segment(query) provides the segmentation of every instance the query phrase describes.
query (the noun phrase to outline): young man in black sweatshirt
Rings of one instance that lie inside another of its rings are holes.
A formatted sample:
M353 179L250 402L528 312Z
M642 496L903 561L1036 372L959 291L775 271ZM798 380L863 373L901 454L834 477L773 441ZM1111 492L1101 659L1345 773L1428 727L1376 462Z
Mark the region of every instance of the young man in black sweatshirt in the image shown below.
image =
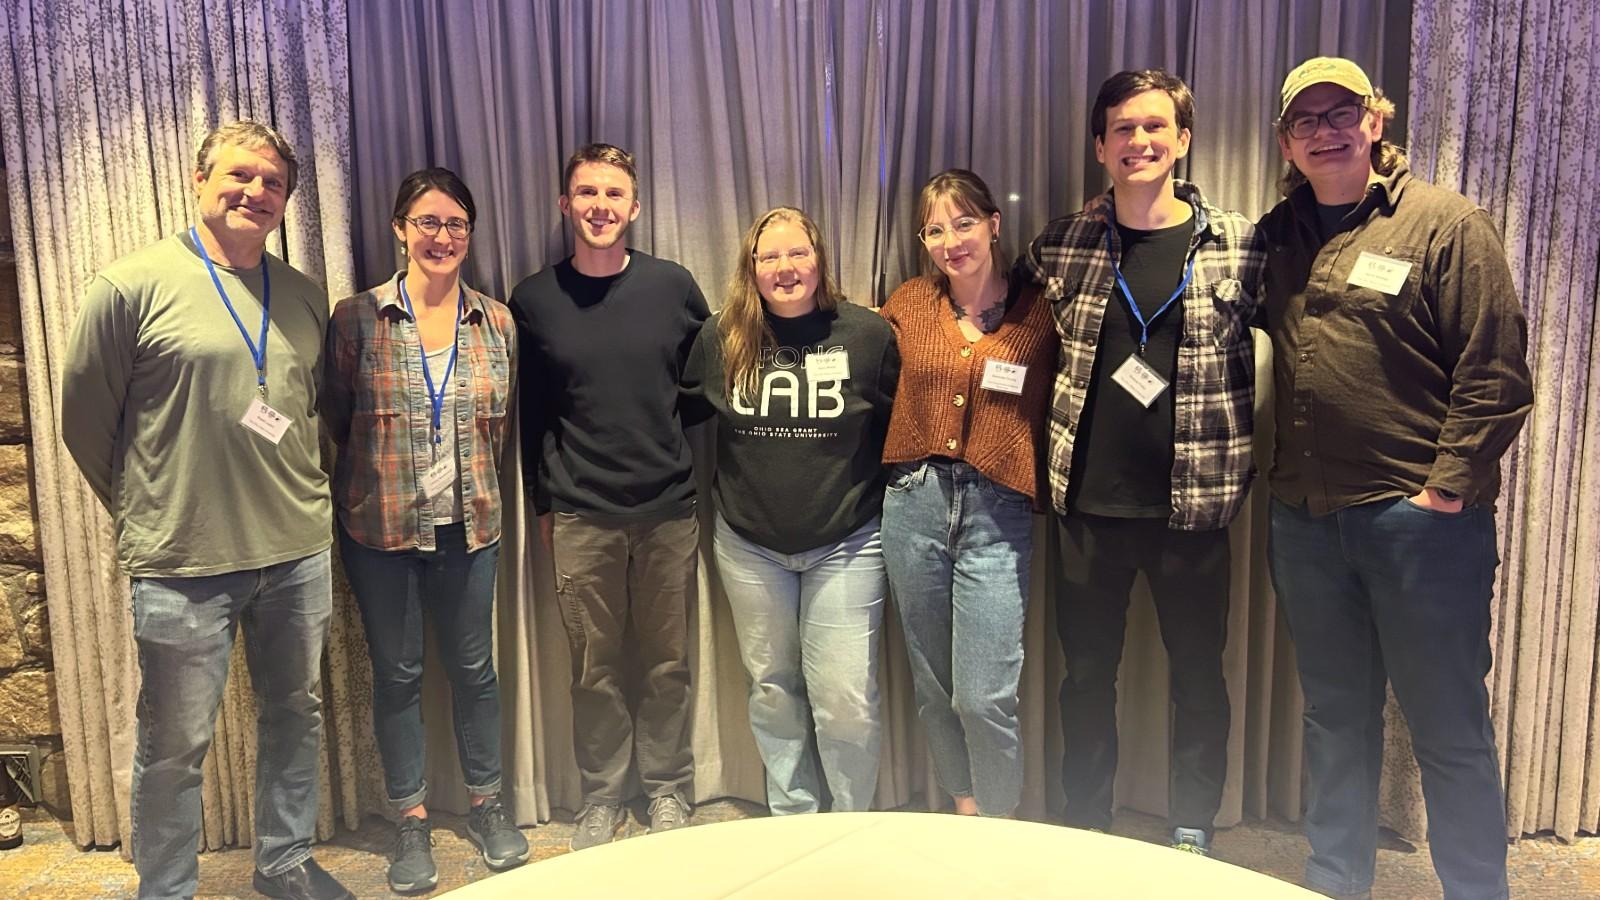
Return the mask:
M574 742L584 798L572 849L607 843L624 822L622 803L631 761L637 758L639 779L650 799L650 830L667 830L682 825L688 816L693 764L688 732L687 604L696 591L698 536L691 454L678 413L678 383L690 345L710 310L691 275L679 265L627 248L622 238L640 211L633 157L615 146L593 143L578 150L565 165L560 207L577 236L574 255L521 281L511 297L523 349L519 375L524 469L540 519L540 534L553 554L558 598L572 653ZM630 710L624 680L630 658L640 671L636 708ZM634 641L624 646L624 632L631 617Z

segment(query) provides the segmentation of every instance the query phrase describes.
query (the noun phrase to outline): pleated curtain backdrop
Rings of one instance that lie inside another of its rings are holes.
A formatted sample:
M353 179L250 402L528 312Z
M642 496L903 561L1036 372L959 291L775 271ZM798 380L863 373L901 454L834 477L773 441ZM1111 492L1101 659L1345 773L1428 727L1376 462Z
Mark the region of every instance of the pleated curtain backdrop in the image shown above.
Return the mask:
M562 161L579 144L603 139L638 155L642 212L628 239L633 246L684 263L717 307L744 228L764 209L781 203L802 206L820 219L845 292L859 303L879 303L920 265L914 197L928 176L952 165L973 168L987 179L1003 206L1002 242L1014 254L1051 218L1077 209L1105 185L1090 139L1088 114L1099 81L1121 68L1162 65L1189 77L1199 97L1199 119L1186 172L1218 203L1258 216L1274 204L1280 160L1269 128L1283 75L1301 59L1324 52L1349 55L1405 92L1406 4L1374 2L1293 6L1128 0L1108 3L898 2L554 2L513 16L501 2L409 1L351 10L357 270L364 286L389 276L401 262L386 224L400 178L424 164L450 165L475 189L481 212L466 277L501 298L524 276L569 254L572 243L556 207ZM502 557L499 652L507 721L506 763L518 819L532 821L581 804L571 750L566 641L555 608L549 564L518 512L509 518ZM1272 811L1294 819L1300 810L1299 697L1292 659L1264 568L1265 491L1234 526L1235 566L1227 668L1234 709L1229 778L1220 824ZM762 772L744 713L746 682L711 559L705 556L694 628L696 794L763 800ZM1147 598L1134 607L1122 676L1124 763L1117 780L1120 803L1161 815L1166 809L1169 674ZM1026 772L1024 815L1037 817L1058 806L1060 736L1055 697L1062 673L1050 602L1050 522L1040 518L1022 691ZM897 624L890 618L883 671L886 728L878 806L941 801L922 742ZM443 682L434 676L426 698L431 803L463 808ZM1271 458L1270 396L1258 400L1258 459ZM1270 390L1264 337L1257 381Z
M1530 364L1535 380L1534 408L1504 469L1504 499L1497 516L1501 551L1490 689L1506 780L1508 828L1513 835L1550 829L1566 840L1579 831L1600 833L1600 692L1597 688L1597 610L1600 606L1600 327L1597 323L1600 255L1600 108L1600 5L1539 0L1440 0L1417 8L1412 36L1410 156L1419 175L1467 195L1495 215L1529 321Z
M35 468L77 840L104 846L125 837L135 686L126 583L114 570L106 521L55 436L60 360L78 294L88 276L187 222L193 143L214 122L254 115L289 135L305 167L284 228L288 260L328 284L331 302L388 276L401 264L387 222L400 178L426 164L454 167L473 188L481 211L464 277L493 296L571 250L556 203L564 157L582 142L605 140L633 150L640 159L642 213L630 244L685 264L717 307L741 233L767 207L792 203L821 219L844 289L857 302L878 302L917 269L916 189L934 171L962 164L983 174L1003 203L1002 242L1013 254L1051 218L1074 210L1103 187L1088 135L1088 113L1097 84L1119 68L1165 65L1195 87L1199 110L1192 151L1183 171L1215 202L1251 215L1265 212L1280 163L1269 126L1282 76L1300 59L1325 52L1353 57L1405 105L1410 50L1412 105L1427 112L1416 144L1431 139L1436 157L1499 173L1501 160L1451 142L1532 124L1588 90L1581 45L1558 51L1545 39L1516 59L1518 28L1495 35L1493 59L1456 23L1482 4L1440 3L1413 31L1409 3L556 0L532 5L482 0L341 0L293 3L0 0L0 112L23 127L4 129L24 310ZM1513 833L1595 829L1599 717L1594 687L1595 521L1594 262L1554 212L1554 200L1595 184L1594 162L1574 154L1559 178L1539 170L1543 192L1495 174L1500 194L1466 191L1495 210L1525 207L1512 247L1524 290L1554 276L1567 278L1567 291L1527 294L1541 380L1539 407L1519 448L1502 521L1502 609L1494 701L1506 753ZM517 466L506 466L508 507L499 585L497 635L505 734L505 784L516 818L525 825L581 802L572 758L567 645L552 597L551 563L532 539ZM1300 699L1288 640L1265 574L1265 490L1234 526L1233 601L1226 671L1234 707L1228 787L1219 824L1245 815L1297 818L1301 807ZM690 615L698 798L764 799L730 618L707 555ZM322 835L384 808L370 723L370 679L358 618L341 583L323 687L326 713ZM1159 815L1165 812L1168 672L1147 599L1132 611L1122 678L1123 762L1118 802ZM1041 817L1058 803L1059 735L1054 695L1062 673L1048 593L1049 551L1037 553L1023 683L1027 796L1022 813ZM236 665L207 766L205 846L249 842L254 720L243 665ZM904 650L891 618L882 680L887 726L878 806L940 801L913 711ZM461 812L466 806L451 737L448 692L436 667L428 667L425 706L432 806ZM1523 68L1563 77L1542 106L1489 115L1458 74ZM1388 753L1385 822L1420 838L1420 802L1400 729ZM1258 462L1271 458L1266 348L1258 338ZM1431 79L1418 47L1436 55L1447 42L1459 65ZM1544 4L1518 27L1538 35L1558 26ZM1582 373L1557 396L1544 389L1546 372ZM705 435L696 435L703 479L709 473ZM1051 545L1048 519L1035 527L1041 550ZM1574 703L1596 711L1575 731Z
M58 436L62 359L83 286L105 264L188 225L193 207L192 175L197 141L215 124L245 116L273 122L289 136L302 167L281 237L268 248L341 294L353 286L349 217L349 89L343 0L295 3L143 2L109 0L5 0L0 3L0 100L22 307L36 495L75 842L106 847L126 838L138 668L134 650L127 579L116 570L108 517L81 478ZM250 842L256 716L240 653L236 653L212 751L205 762L205 846L218 847ZM330 734L371 733L370 716L337 716L346 679L330 678L327 685ZM335 759L342 743L330 741L326 746L325 797L337 798L359 768L353 759ZM328 667L335 672L366 667L365 651L354 661L338 650L352 617L338 617ZM332 807L325 803L318 834L332 836ZM350 804L344 821L353 825L358 815Z

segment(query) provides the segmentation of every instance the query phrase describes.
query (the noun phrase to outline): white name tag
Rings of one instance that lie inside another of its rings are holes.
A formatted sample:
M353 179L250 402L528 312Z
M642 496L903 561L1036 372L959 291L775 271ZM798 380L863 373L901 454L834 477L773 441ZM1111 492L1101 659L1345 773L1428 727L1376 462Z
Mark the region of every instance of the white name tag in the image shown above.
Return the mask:
M1112 375L1112 379L1142 405L1147 408L1166 390L1169 384L1165 379L1136 354L1131 354Z
M806 358L805 367L809 379L814 382L848 380L850 376L847 352L842 350L833 350L828 352L812 354Z
M992 390L1012 394L1022 394L1027 368L1027 366L990 359L986 363L981 385L983 389Z
M445 455L433 463L424 475L421 484L424 494L429 500L433 500L451 488L456 479L456 469L454 457L450 455Z
M1348 285L1369 288L1393 296L1397 295L1403 287L1412 266L1411 262L1390 258L1364 251L1360 255L1348 278Z
M270 406L258 396L252 399L250 404L240 421L241 425L264 438L276 446L291 425L290 419Z

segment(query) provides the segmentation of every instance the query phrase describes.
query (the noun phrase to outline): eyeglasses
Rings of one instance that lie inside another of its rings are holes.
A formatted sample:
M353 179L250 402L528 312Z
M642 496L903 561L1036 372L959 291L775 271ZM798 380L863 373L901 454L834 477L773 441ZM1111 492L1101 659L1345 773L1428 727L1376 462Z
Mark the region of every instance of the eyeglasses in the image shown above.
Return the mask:
M432 216L401 217L413 225L423 234L427 236L437 235L442 226L453 239L466 239L472 230L472 224L464 220L457 218L442 220Z
M799 246L790 249L786 252L771 251L754 255L754 260L757 268L768 269L777 267L781 259L787 257L791 265L798 268L810 263L814 256L814 249L809 246Z
M1355 126L1367 109L1365 100L1338 105L1320 114L1300 114L1281 122L1281 126L1289 136L1295 139L1308 139L1316 134L1319 122L1326 122L1330 129L1343 129Z
M917 232L918 237L924 244L931 245L936 244L943 240L948 233L954 233L958 240L963 240L970 236L974 230L983 220L970 216L964 216L948 224L928 224Z

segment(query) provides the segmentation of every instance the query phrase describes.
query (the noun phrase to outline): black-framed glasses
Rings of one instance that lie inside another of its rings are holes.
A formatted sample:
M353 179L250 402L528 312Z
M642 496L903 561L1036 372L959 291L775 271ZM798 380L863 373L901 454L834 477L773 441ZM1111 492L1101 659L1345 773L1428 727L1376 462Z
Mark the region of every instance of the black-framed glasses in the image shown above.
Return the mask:
M411 223L423 234L427 236L437 235L442 226L453 239L465 239L472 232L472 226L470 222L457 218L442 220L432 216L423 216L419 217L401 217L406 221Z
M1321 113L1316 114L1308 113L1296 115L1283 121L1281 125L1290 137L1296 139L1309 139L1316 134L1320 122L1326 122L1329 127L1336 130L1348 128L1357 124L1367 109L1365 101L1356 101L1349 103L1341 104Z
M965 216L959 218L948 224L928 224L917 232L919 239L925 244L936 244L944 239L947 234L953 233L959 240L963 240L970 236L982 220L976 217Z

